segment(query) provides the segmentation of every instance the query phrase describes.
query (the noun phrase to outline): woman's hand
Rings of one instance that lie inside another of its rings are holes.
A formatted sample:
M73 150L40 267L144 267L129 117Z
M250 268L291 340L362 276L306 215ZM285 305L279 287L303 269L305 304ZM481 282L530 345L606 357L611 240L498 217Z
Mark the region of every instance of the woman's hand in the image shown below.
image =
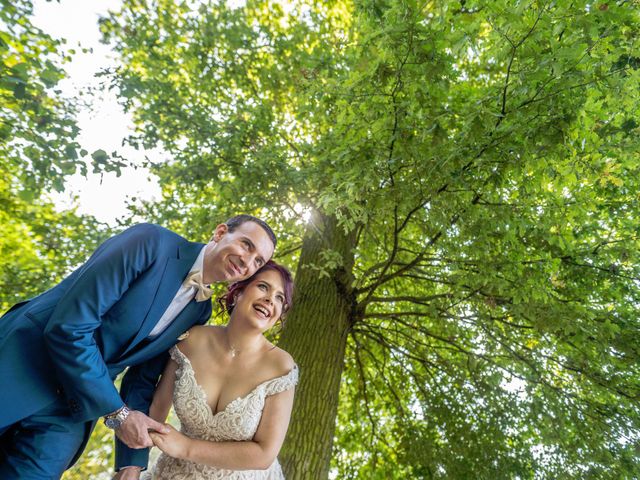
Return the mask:
M172 426L167 424L166 426L170 429L168 433L149 432L149 434L155 445L164 453L174 458L185 459L191 439L178 431Z
M112 480L139 480L141 472L141 467L133 466L131 467L123 468L115 474Z

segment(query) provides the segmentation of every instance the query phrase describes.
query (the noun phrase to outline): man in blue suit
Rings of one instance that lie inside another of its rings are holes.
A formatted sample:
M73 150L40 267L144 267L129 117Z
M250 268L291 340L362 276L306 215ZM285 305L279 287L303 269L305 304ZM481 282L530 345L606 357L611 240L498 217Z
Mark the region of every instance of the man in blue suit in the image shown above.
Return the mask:
M97 420L102 416L116 434L116 467L146 467L151 440L147 431L167 428L147 416L155 386L167 360L167 350L193 325L206 323L212 310L208 285L215 282L232 282L247 278L271 258L277 239L267 223L248 215L239 215L217 226L209 244L190 242L168 230L152 224L136 225L109 239L96 250L86 263L53 288L32 299L13 306L0 320L0 479L57 479L80 455ZM118 393L112 381L128 366Z

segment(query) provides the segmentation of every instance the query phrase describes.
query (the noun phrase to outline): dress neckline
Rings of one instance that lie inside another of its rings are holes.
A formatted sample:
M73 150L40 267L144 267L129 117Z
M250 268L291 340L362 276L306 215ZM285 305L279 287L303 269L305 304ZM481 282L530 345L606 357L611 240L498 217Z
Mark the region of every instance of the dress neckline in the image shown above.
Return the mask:
M266 380L260 383L244 396L240 396L232 400L222 409L214 413L212 408L208 401L207 393L201 385L197 381L193 367L188 357L179 349L177 345L174 345L174 348L185 361L188 366L193 378L194 383L197 387L201 395L203 402L206 406L211 417L214 418L227 411L231 405L242 400L245 400L254 394L258 389L264 385L279 379L284 378L290 375L298 368L296 363L290 371L283 375Z

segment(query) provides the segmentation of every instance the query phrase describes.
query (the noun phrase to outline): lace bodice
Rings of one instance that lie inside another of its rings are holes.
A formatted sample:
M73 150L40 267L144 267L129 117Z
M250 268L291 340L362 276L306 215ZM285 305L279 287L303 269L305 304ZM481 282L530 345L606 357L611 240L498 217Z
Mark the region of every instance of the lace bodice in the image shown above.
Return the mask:
M227 405L224 410L214 414L208 404L205 392L197 382L190 360L174 345L169 352L172 359L178 364L173 399L174 409L181 423L181 431L189 437L213 441L244 441L251 440L255 434L261 418L266 397L291 389L297 384L298 370L297 365L287 374L264 382L255 387L250 393L243 397L238 397ZM284 479L277 459L267 470L237 471L219 469L172 458L161 454L155 467L152 471L152 479L195 479L200 480L223 479ZM144 478L150 478L148 473Z

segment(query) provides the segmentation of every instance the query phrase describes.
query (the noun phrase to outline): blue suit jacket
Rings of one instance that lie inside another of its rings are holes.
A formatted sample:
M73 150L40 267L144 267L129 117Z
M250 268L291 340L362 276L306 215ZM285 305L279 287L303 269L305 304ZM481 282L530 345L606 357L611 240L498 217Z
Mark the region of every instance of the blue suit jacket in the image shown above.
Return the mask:
M154 389L168 358L167 351L177 340L178 336L195 324L204 324L211 315L211 302L190 302L166 330L152 340L146 338L169 305L204 245L190 242L176 234L156 225L142 224L130 228L102 244L86 262L59 284L37 297L14 306L0 320L0 430L38 411L62 397L66 400L71 414L77 422L93 421L119 408L125 403L131 408L148 413ZM148 450L132 450L122 444L117 444L116 466L133 465L147 466ZM130 367L123 379L119 395L112 382L126 367Z

